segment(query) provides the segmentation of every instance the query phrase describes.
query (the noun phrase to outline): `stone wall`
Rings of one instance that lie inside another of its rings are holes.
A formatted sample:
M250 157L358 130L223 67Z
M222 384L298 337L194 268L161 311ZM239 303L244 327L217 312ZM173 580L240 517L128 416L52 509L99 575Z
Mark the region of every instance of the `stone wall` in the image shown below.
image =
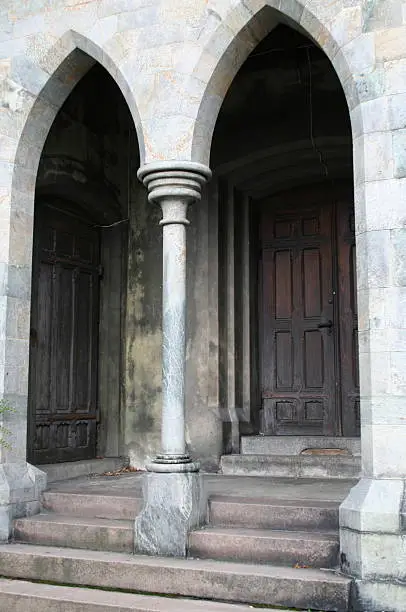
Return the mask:
M1 236L0 240L0 392L18 408L18 412L2 419L13 430L13 450L1 449L2 489L2 516L6 522L17 510L14 494L24 481L24 504L36 503L43 482L40 475L26 466L26 429L32 230L35 185L39 160L48 130L67 95L96 60L103 65L117 82L129 107L137 132L141 163L173 160L209 163L213 129L224 97L240 66L257 44L281 21L303 29L328 55L340 80L350 112L353 138L357 251L363 478L341 509L342 551L346 570L359 578L359 600L380 609L404 610L406 565L400 552L404 543L400 515L404 490L406 457L405 430L406 390L404 380L406 353L404 204L406 179L405 149L406 145L405 101L406 91L406 11L402 0L342 0L332 3L315 0L144 0L39 0L33 3L4 0L0 9L0 157ZM189 348L190 356L208 357L207 372L212 372L216 342L213 292L218 278L215 272L215 283L208 285L209 316L199 315L198 329L208 333L209 347L200 346L197 334ZM215 406L216 382L209 379L207 386L208 405ZM158 313L151 331L151 343L157 350ZM398 592L388 603L383 582ZM206 396L206 384L199 383L198 398ZM159 380L152 380L145 391L158 388ZM155 445L156 433L150 433L148 446ZM398 560L396 570L387 561L390 557ZM152 419L155 424L158 408L154 406ZM198 379L191 369L190 384ZM153 269L159 268L152 253ZM134 309L138 297L134 288Z

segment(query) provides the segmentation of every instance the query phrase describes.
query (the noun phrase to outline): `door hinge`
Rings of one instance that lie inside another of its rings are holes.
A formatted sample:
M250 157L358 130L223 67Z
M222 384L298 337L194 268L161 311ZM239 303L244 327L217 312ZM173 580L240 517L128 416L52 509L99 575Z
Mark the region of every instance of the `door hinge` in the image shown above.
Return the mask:
M101 264L99 264L98 267L98 272L99 278L103 278L104 274L104 266Z

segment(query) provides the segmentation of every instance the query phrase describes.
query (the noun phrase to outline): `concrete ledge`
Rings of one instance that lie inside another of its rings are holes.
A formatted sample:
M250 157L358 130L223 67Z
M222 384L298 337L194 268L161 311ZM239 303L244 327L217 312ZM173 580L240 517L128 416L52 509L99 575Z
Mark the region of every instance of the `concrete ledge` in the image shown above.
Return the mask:
M361 445L360 438L312 436L242 436L241 441L241 454L254 455L299 455L303 450L311 448L319 449L324 448L346 450L353 456L360 456L361 452Z
M293 608L347 612L348 608L351 580L334 572L267 565L253 565L231 562L153 557L80 550L53 548L42 546L10 544L0 546L0 574L12 578L48 581L59 583L131 590L140 592L168 594L205 599L212 600Z
M221 459L221 472L226 475L255 476L286 478L303 478L354 479L359 478L361 467L360 457L346 456L276 455L237 455L223 455Z
M42 612L93 612L152 612L246 612L252 611L252 607L206 601L196 601L182 599L124 593L74 587L68 587L1 579L0 584L0 597L3 608L15 612L24 612L38 610ZM269 608L267 612L273 612Z
M128 464L128 460L125 458L105 458L101 459L85 460L74 462L69 462L53 464L47 464L39 466L40 469L47 474L48 484L53 482L94 474L102 474L108 471L114 471Z

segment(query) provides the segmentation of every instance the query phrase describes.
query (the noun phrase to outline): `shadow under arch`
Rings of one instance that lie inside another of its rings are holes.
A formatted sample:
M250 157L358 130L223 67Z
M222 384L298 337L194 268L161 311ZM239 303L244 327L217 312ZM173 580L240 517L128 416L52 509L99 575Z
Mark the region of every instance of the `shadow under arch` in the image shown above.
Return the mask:
M57 114L68 97L78 83L95 64L99 63L111 76L120 90L132 117L137 136L140 158L143 159L144 151L144 141L138 109L133 93L118 67L110 56L100 47L90 39L72 30L68 30L48 52L45 62L52 61L52 56L56 57L58 62L48 80L37 96L28 114L27 118L21 131L14 161L15 168L12 181L12 192L18 182L17 178L20 169L28 169L32 172L36 173L43 148L49 131Z
M22 209L31 218L26 222L32 227L35 196L35 186L40 159L47 136L60 109L74 88L93 66L98 63L110 74L120 90L134 122L137 138L140 157L142 160L144 149L144 140L137 105L130 87L111 57L104 50L91 40L72 30L68 30L48 52L49 64L56 63L54 70L33 103L20 134L15 156L11 185L9 255L10 261L14 261L14 250L18 249L18 233L21 229L21 223L13 223L13 218L19 217Z
M349 109L356 107L359 101L353 75L344 55L327 26L302 4L301 0L291 0L284 11L283 3L271 0L263 2L263 6L259 9L256 0L240 0L228 13L207 42L195 67L196 72L207 61L205 54L213 55L213 49L217 50L214 57L217 62L205 89L197 114L192 140L192 161L209 164L211 147L214 130L219 112L228 90L239 70L256 46L278 25L282 23L298 30L308 37L325 53L338 77ZM230 31L235 32L230 41ZM236 22L240 24L239 28L234 27Z

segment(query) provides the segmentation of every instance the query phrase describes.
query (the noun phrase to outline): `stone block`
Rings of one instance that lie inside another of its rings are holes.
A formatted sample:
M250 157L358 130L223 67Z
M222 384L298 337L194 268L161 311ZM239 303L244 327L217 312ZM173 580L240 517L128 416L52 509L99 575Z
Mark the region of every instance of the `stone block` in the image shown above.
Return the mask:
M140 514L135 521L135 551L139 553L164 556L185 557L187 552L188 535L190 531L201 526L205 521L207 501L203 487L203 481L201 475L195 472L175 473L161 473L149 472L144 475L143 491L144 507Z
M390 260L392 280L393 285L400 286L406 286L406 263L405 259L406 247L406 229L402 228L403 229L392 229L391 232L390 248L391 252L391 256Z
M352 101L352 97L356 97L357 103L373 99L381 96L384 94L386 85L386 70L381 66L376 66L371 72L367 73L354 74L351 78L354 82L354 93L351 94L350 102Z
M368 73L372 72L375 66L375 43L374 34L368 33L360 36L345 45L342 50L352 74Z
M406 576L406 536L398 534L368 533L362 533L341 529L340 535L342 550L346 550L349 552L345 556L345 562L349 572L368 580L373 580L378 577L382 580L391 581L404 581ZM362 550L361 556L357 551Z
M406 54L406 26L401 26L403 27L387 29L376 32L375 36L376 46L376 61L383 62L404 58Z
M389 263L390 251L390 230L372 230L359 235L357 239L357 275L358 285L360 289L390 286L390 267Z
M359 107L359 111L362 115L362 119L363 133L383 132L389 129L388 110L388 98L382 95L381 97L363 102Z
M406 93L394 95L388 97L388 113L389 129L394 130L406 128Z
M392 95L406 92L406 58L404 58L386 62L385 65L384 77L385 81L385 91L386 95Z
M403 584L385 581L380 582L371 580L354 580L354 598L353 607L356 612L365 612L365 610L388 610L388 602L390 602L390 608L391 612L404 612L406 609L406 586Z
M360 376L360 383L362 394L368 396L385 394L389 392L390 360L390 353L381 350L373 353L369 352L360 352L359 358Z
M392 138L390 133L381 131L363 135L363 139L365 159L364 157L365 180L370 181L388 179L393 177L394 165L392 147Z
M343 9L335 15L330 27L332 35L339 46L342 47L349 43L360 35L362 31L361 10L361 6L352 6Z
M381 424L374 424L369 425L364 425L362 431L363 446L362 463L364 475L380 479L401 479L405 477L406 454L406 447L404 442L406 433L406 425Z
M16 463L4 463L0 464L0 541L7 542L11 536L12 530L12 523L14 518L33 514L40 511L40 507L39 502L42 491L46 488L47 481L45 473L24 461L20 461Z
M379 0L375 2L363 2L362 11L363 31L367 32L377 30L376 31L389 29L401 25L402 21L402 10L399 0Z
M389 179L381 181L373 181L366 183L364 187L365 209L363 216L363 225L362 230L399 229L405 227L406 219L404 208L404 202L406 198L406 180Z
M394 176L397 178L406 178L406 129L401 129L403 130L398 130L393 133L393 148L394 170Z
M117 31L121 31L130 29L145 28L149 28L154 24L158 23L158 14L156 5L151 4L150 6L141 7L136 10L122 13L117 16Z
M25 56L17 56L12 59L10 78L32 94L37 95L39 94L49 79L49 74L36 65Z
M340 527L350 529L354 531L363 531L377 533L399 533L400 519L399 511L403 495L403 480L375 480L364 478L353 487L345 500L340 507L339 513Z

